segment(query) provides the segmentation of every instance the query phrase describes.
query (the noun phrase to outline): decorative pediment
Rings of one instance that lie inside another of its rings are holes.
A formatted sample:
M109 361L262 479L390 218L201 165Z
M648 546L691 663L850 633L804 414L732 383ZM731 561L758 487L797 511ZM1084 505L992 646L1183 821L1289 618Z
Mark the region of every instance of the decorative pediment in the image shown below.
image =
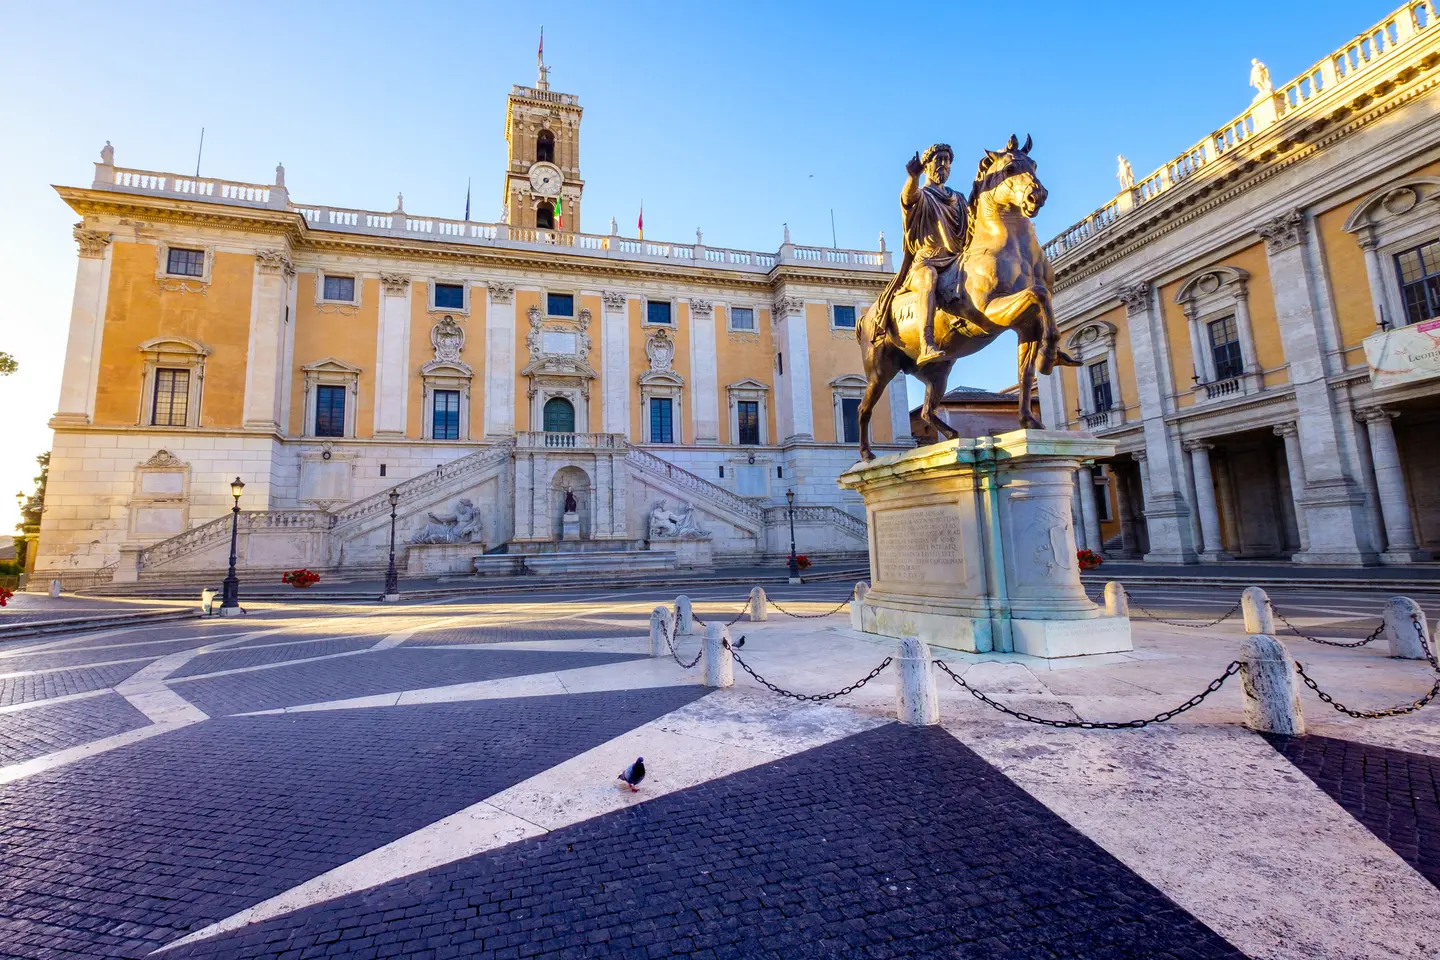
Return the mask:
M1193 275L1182 284L1174 299L1176 303L1186 307L1211 297L1228 295L1238 298L1243 298L1247 296L1246 286L1249 278L1248 272L1240 268L1227 266L1219 266L1205 269Z
M189 466L186 462L179 459L165 449L160 449L139 466L147 468L183 468Z
M420 369L422 376L431 377L452 377L469 378L473 377L473 370L468 364L458 360L446 360L437 358L426 363Z
M334 357L328 357L302 366L302 371L306 373L329 373L351 375L359 375L363 369Z
M643 386L662 386L683 387L685 383L684 378L679 375L672 370L664 371L652 371L641 374L638 378L638 383Z
M757 380L751 378L747 378L727 385L726 390L734 392L768 392L770 389L769 385Z
M138 348L141 352L160 354L180 354L203 357L207 356L212 352L209 348L195 341L181 337L157 337L141 343Z
M867 386L867 381L865 377L857 374L844 374L831 380L829 384L832 388L858 388L862 390Z
M1414 211L1423 204L1440 204L1440 177L1419 176L1407 178L1399 182L1388 185L1368 195L1358 203L1343 226L1344 232L1357 233L1368 227L1374 227L1384 222L1413 215Z
M1083 324L1067 338L1067 350L1073 354L1077 354L1083 360L1102 351L1108 350L1114 345L1117 331L1116 326L1104 320L1093 320Z

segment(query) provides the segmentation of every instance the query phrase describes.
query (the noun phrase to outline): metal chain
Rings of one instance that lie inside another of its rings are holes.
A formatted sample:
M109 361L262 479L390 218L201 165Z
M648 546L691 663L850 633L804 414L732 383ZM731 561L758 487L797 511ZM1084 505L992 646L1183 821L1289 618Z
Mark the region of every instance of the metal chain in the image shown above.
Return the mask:
M1315 692L1320 699L1340 712L1359 719L1373 719L1408 714L1423 708L1440 694L1440 675L1436 679L1431 688L1426 694L1411 703L1372 711L1356 710L1336 701L1332 696L1321 690L1315 680L1307 674L1300 662L1296 660L1295 664L1297 672L1308 687ZM1433 670L1440 674L1440 663L1426 638L1424 627L1418 616L1412 613L1412 622L1426 659Z
M679 655L673 639L678 628L675 618L672 618L672 625L670 630L666 632L665 638L672 657L681 668L687 670L692 668L698 664L703 655L704 649L703 643L694 658L688 662L682 660Z
M1160 713L1151 718L1124 722L1087 721L1083 720L1060 720L1036 717L1003 705L967 683L962 677L953 672L945 662L937 659L933 663L947 674L958 684L982 702L1001 712L1026 722L1061 728L1100 729L1112 730L1144 727L1154 723L1163 723L1199 704L1211 694L1220 689L1228 679L1243 668L1243 664L1237 660L1230 663L1222 674L1207 685L1206 689L1177 707Z
M1345 648L1356 648L1372 642L1378 638L1384 630L1385 624L1383 620L1367 637L1358 641L1345 642L1323 639L1305 634L1297 628L1277 609L1271 604L1271 611L1284 625L1288 629L1298 637L1323 645Z
M828 611L817 614L805 614L793 613L787 610L776 601L772 599L768 600L768 603L782 613L793 618L804 619L814 619L828 617L838 612L849 604L853 598L848 597Z
M1153 614L1131 597L1129 601L1130 605L1141 611L1145 619L1173 626L1196 629L1201 629L1216 625L1234 616L1241 608L1241 602L1237 601L1234 606L1218 618L1201 623L1176 621L1163 618Z
M726 645L730 650L735 661L753 678L776 694L801 701L814 702L824 702L852 693L876 677L893 662L893 657L888 656L865 677L837 691L817 695L796 693L780 687L760 675L744 661L744 660L727 641Z
M748 597L740 609L734 617L723 625L727 627L733 625L741 620L749 609L750 605ZM703 626L708 625L708 622L704 620L694 613L692 608L691 618L697 623Z

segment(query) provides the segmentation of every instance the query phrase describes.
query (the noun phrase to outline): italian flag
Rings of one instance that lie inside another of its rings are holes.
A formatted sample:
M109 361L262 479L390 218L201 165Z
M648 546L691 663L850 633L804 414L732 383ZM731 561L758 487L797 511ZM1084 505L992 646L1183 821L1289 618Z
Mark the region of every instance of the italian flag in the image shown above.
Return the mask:
M553 221L556 229L563 229L563 217L561 200L558 196L554 201L553 216Z

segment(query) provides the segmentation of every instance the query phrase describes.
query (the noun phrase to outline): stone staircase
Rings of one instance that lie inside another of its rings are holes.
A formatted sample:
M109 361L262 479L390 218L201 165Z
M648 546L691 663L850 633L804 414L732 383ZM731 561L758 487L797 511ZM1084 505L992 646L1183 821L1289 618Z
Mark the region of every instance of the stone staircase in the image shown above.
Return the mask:
M645 476L677 497L699 505L703 503L705 511L758 538L762 536L766 521L766 508L754 501L747 499L632 444L627 443L626 463L635 471Z

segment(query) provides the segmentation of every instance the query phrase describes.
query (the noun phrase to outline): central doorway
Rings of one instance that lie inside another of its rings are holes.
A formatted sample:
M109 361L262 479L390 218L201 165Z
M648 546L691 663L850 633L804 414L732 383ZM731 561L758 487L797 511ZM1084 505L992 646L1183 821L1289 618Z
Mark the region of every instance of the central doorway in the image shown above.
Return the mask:
M547 433L575 433L575 408L569 400L561 397L553 397L545 403L543 410L543 430Z

